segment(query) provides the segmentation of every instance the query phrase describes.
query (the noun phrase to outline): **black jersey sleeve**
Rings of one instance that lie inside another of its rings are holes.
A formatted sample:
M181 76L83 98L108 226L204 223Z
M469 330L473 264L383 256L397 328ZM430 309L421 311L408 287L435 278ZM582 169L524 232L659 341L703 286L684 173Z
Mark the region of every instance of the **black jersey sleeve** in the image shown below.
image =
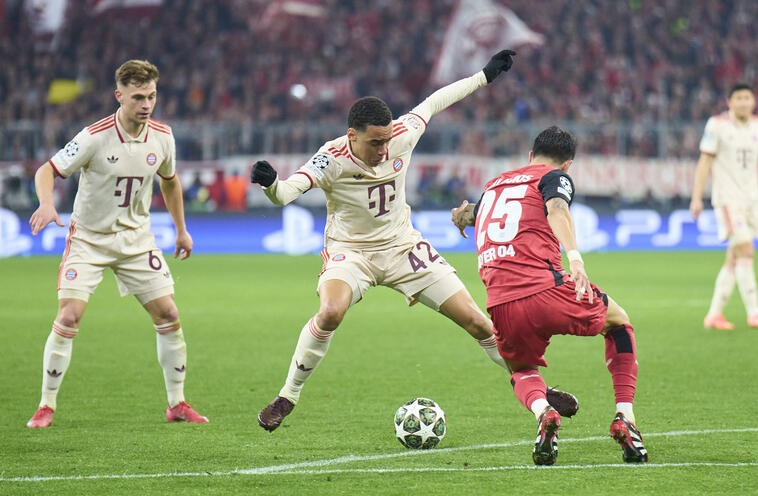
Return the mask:
M574 188L573 181L567 173L559 169L555 169L544 175L538 184L538 188L542 196L545 203L552 198L558 197L564 199L569 205L572 203L574 195Z
M480 204L482 200L484 194L483 192L476 204L474 210L473 215L474 213L474 218L476 219L479 210Z

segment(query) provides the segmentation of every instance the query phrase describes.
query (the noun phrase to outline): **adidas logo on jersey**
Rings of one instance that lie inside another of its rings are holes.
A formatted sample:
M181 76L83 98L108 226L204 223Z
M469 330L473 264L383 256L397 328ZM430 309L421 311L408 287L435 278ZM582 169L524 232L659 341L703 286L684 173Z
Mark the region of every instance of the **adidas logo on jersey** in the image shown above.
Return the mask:
M110 164L114 164L120 159L114 155L112 156L107 158L107 159Z
M365 176L362 174L357 174L352 177L356 180L360 180L364 178Z

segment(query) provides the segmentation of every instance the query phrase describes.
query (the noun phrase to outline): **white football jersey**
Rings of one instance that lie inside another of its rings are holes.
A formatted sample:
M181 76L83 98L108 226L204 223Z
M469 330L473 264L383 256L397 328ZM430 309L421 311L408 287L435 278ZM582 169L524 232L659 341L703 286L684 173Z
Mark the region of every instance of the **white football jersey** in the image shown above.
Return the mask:
M700 152L714 156L712 172L712 202L713 206L748 204L758 202L758 117L752 116L745 125L736 120L728 111L719 115L711 117L707 122L700 146Z
M393 135L388 144L388 151L383 162L373 167L367 165L352 153L346 135L325 143L311 159L295 173L307 175L312 187L322 188L327 198L327 222L325 230L325 245L332 241L349 244L357 248L387 245L398 239L403 239L413 231L410 219L410 208L406 203L405 180L413 149L425 130L426 124L420 116L409 113L392 122Z
M77 170L82 170L71 218L79 226L94 232L110 233L137 228L149 222L149 208L152 200L153 180L156 173L167 180L175 176L175 142L170 127L151 118L137 137L129 136L118 121L117 112L85 128L71 141L48 161L60 176L66 178Z
M325 246L335 241L359 249L374 249L408 243L413 232L410 217L410 206L406 203L405 180L413 149L424 132L431 117L488 83L482 71L460 80L436 91L410 112L392 122L392 136L388 144L388 151L383 162L373 167L368 166L353 154L346 135L325 143L313 157L294 174L285 180L277 179L263 191L276 204L285 205L313 187L322 188L327 199L327 222L325 230Z

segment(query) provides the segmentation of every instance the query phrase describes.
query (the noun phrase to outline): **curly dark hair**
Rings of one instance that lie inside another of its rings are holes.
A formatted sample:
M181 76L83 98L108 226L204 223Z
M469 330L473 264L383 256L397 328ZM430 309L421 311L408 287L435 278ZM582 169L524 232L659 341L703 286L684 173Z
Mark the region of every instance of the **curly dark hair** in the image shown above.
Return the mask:
M568 160L572 160L575 156L577 145L577 139L569 132L564 130L557 126L551 126L540 133L536 138L533 145L532 152L535 157L539 155L554 159L562 163Z
M347 122L349 128L355 129L359 131L364 131L367 125L384 126L389 125L392 120L392 112L386 103L382 100L374 96L362 97L354 103L350 109Z

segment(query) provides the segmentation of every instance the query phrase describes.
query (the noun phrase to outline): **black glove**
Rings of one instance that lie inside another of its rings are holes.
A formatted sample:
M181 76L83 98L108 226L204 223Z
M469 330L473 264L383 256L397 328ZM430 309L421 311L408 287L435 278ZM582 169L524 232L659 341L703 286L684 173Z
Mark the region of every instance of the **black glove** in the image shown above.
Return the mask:
M501 72L507 72L511 67L513 63L513 58L516 54L516 52L512 50L502 50L493 56L483 69L487 82L490 83L497 78Z
M277 171L266 161L258 161L253 166L251 173L251 182L260 184L265 187L271 186L277 178Z

